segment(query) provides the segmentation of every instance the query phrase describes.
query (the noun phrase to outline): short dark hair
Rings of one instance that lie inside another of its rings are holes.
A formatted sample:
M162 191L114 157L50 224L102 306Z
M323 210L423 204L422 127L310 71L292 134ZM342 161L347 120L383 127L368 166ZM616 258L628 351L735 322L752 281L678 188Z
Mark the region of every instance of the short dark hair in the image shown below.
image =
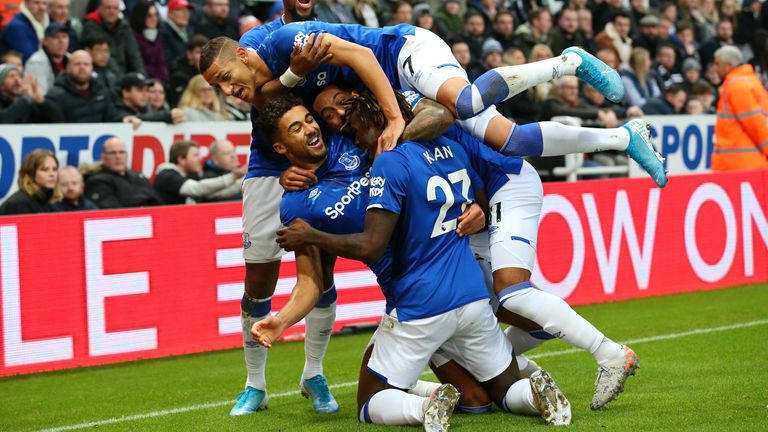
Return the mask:
M201 34L195 34L189 39L186 45L186 51L192 51L196 48L203 48L209 40L207 37Z
M691 22L687 20L682 20L678 22L677 22L675 26L675 29L677 33L678 33L685 30L689 30L693 31L694 28Z
M611 22L616 22L617 18L625 18L631 20L631 17L629 13L624 9L620 9L613 13L611 20Z
M670 85L664 92L665 97L667 95L676 94L682 91L686 91L685 90L681 83L680 85L679 83L675 83L675 84Z
M494 25L498 20L501 15L509 15L512 19L514 25L514 21L515 23L514 15L510 10L506 9L502 9L497 12L493 20Z
M663 48L667 48L671 49L676 52L676 47L671 42L667 41L662 41L664 42L660 42L657 47L657 55L661 50Z
M463 23L467 23L471 17L478 16L483 17L481 13L476 10L472 9L469 9L464 15L463 19Z
M551 15L551 14L549 10L545 8L540 8L530 13L529 17L529 21L538 20L540 19L542 14L546 13Z
M715 95L715 90L713 86L707 82L702 80L699 80L693 84L691 92L693 96L710 95Z
M106 44L109 45L109 40L105 33L97 32L93 33L88 33L86 36L82 38L81 43L82 47L86 49L91 49L98 45Z
M170 149L169 156L169 163L177 164L178 158L186 158L187 155L190 149L193 148L199 147L199 144L193 141L189 140L178 140L173 143Z
M228 59L233 57L234 53L227 54L227 50L232 49L233 45L238 46L237 42L225 36L220 36L208 41L202 48L199 65L199 69L201 73L205 73L216 60L220 58L224 58Z
M299 97L290 93L269 98L258 114L256 121L257 126L262 135L270 140L270 142L274 142L279 132L277 125L279 121L288 111L297 106L304 106L304 101Z

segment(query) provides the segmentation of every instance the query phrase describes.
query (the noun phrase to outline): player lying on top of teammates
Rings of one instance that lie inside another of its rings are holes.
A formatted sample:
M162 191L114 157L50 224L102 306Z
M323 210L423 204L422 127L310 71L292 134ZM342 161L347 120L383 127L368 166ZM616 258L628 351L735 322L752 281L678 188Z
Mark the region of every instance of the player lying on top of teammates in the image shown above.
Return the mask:
M335 236L342 254L367 262L376 273L387 302L386 314L377 332L370 359L362 370L358 389L359 419L381 424L425 424L428 430L444 430L457 398L451 387L442 387L435 398L429 400L403 391L413 387L432 354L439 348L469 371L501 409L519 414L540 415L550 424L570 424L570 406L547 372L537 370L529 380L520 379L510 344L499 328L490 306L482 275L469 248L467 239L455 235L458 217L483 184L472 167L481 157L471 157L462 145L443 137L429 143L406 142L378 157L369 177L366 173L369 163L363 154L351 148L326 147L318 125L300 101L282 97L268 102L260 118L264 131L272 131L276 150L286 155L292 163L317 172L321 183L311 190L285 194L281 207L284 224L301 215L336 233L361 231L362 212L367 208L364 233ZM254 336L267 345L311 309L321 294L320 252L316 246L296 250L297 283L288 302L276 315L254 325ZM379 134L384 128L383 118L376 118L376 122L359 128L358 140L368 148L376 148ZM360 109L361 121L372 120L371 113ZM435 219L443 227L436 236L432 228ZM473 149L494 153L479 144ZM364 197L370 185L370 199ZM402 108L409 114L405 101Z
M632 131L624 128L608 129L577 128L546 122L533 126L519 127L496 111L494 104L501 102L537 84L567 75L575 75L597 89L609 99L616 102L623 99L624 89L618 74L599 60L579 48L569 47L558 57L522 65L500 67L487 72L471 83L444 41L428 30L402 24L394 27L368 28L355 25L336 25L313 21L287 24L268 36L256 51L245 49L232 40L223 37L210 40L201 53L200 70L210 84L221 89L224 93L251 102L263 96L262 92L282 91L286 87L305 95L328 83L342 83L357 89L367 86L377 99L388 122L387 127L379 140L379 151L392 148L403 130L404 124L387 83L397 90L414 90L448 108L466 131L505 154L516 156L525 154L548 156L609 150L625 151L645 169L659 186L663 187L667 181L661 157L653 149L649 141L631 139ZM289 65L294 46L302 46L315 33L324 33L323 42L327 46L330 59L322 66L303 77L292 74ZM282 85L274 85L278 76Z
M470 237L470 244L484 271L494 307L500 320L513 326L505 331L519 355L549 339L557 337L592 354L599 365L591 407L596 410L616 398L623 389L625 381L640 366L636 356L630 348L619 345L607 338L590 323L581 317L561 298L530 286L530 279L536 256L536 242L543 199L543 190L539 176L530 164L520 159L507 158L492 152L487 158L502 170L478 170L486 185L490 203L491 214L489 230ZM451 114L441 105L413 92L405 92L406 99L411 105L415 116L407 125L407 131L416 130L422 140L430 140L445 133L447 137L463 144L480 145L474 139L455 126ZM329 85L319 92L313 102L313 110L329 120L327 125L334 131L350 126L349 114L358 94L336 85ZM283 177L282 184L293 190L305 189L317 180L312 172L292 167ZM525 359L518 359L521 370L526 369ZM633 120L627 127L643 121ZM289 231L301 229L293 226Z

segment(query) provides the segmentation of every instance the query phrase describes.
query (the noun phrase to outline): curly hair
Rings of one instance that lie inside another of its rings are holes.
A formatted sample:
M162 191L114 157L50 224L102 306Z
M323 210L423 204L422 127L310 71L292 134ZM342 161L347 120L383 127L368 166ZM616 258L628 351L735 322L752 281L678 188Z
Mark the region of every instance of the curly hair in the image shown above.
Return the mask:
M277 125L280 120L288 111L297 106L304 105L304 101L299 97L293 94L289 93L274 97L269 98L261 110L259 110L256 120L256 124L260 132L273 143L279 132Z
M352 97L349 110L348 115L357 114L365 125L372 128L384 129L387 125L387 121L381 108L375 96L369 90L365 90ZM414 116L409 104L403 95L399 92L395 91L395 95L401 114L405 121L406 125L412 120Z

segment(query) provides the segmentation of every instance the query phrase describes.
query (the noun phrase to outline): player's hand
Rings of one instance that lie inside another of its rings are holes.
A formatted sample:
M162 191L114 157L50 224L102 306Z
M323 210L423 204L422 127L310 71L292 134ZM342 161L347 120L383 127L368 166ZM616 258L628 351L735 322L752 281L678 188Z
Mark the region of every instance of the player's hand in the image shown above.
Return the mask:
M388 124L378 139L378 146L376 156L377 156L383 152L394 149L398 142L405 128L405 121L400 117L396 119L388 119Z
M257 322L252 326L251 333L252 336L255 341L267 348L271 348L273 342L277 340L282 334L286 328L285 324L279 316L269 316Z
M486 216L479 204L472 202L457 219L458 223L456 231L460 237L477 233L485 227L486 221Z
M285 190L290 192L295 191L300 191L305 190L318 182L318 180L315 174L312 170L307 170L292 166L290 167L282 173L279 179L279 183Z
M313 33L305 44L300 47L294 46L290 60L290 68L293 73L299 76L303 77L317 68L322 64L328 62L334 56L329 52L330 44L329 40L324 42L323 33Z
M298 219L294 220L289 227L282 228L277 231L277 242L285 251L293 251L301 248L307 244L306 240L313 228L299 217Z

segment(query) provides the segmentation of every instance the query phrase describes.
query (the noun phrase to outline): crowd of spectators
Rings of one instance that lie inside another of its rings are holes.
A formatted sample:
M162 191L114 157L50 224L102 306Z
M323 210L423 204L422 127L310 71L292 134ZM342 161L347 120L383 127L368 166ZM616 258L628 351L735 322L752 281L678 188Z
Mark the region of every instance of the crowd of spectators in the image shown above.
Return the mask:
M597 127L613 127L632 117L648 114L714 114L720 78L714 65L714 51L727 44L740 48L744 61L751 64L764 86L768 80L768 1L752 0L461 0L318 0L314 13L322 21L379 26L407 23L427 28L444 38L471 79L496 66L516 65L557 55L566 47L578 44L620 72L628 94L623 104L608 103L597 92L570 78L539 85L498 106L500 112L520 123L566 118L569 122ZM247 120L249 107L219 93L205 82L197 69L201 48L208 39L224 35L235 39L257 24L281 17L282 2L222 0L7 0L0 12L0 123L83 122L127 122L138 128L144 120L165 122ZM142 199L158 198L147 193ZM131 205L145 205L140 199Z

